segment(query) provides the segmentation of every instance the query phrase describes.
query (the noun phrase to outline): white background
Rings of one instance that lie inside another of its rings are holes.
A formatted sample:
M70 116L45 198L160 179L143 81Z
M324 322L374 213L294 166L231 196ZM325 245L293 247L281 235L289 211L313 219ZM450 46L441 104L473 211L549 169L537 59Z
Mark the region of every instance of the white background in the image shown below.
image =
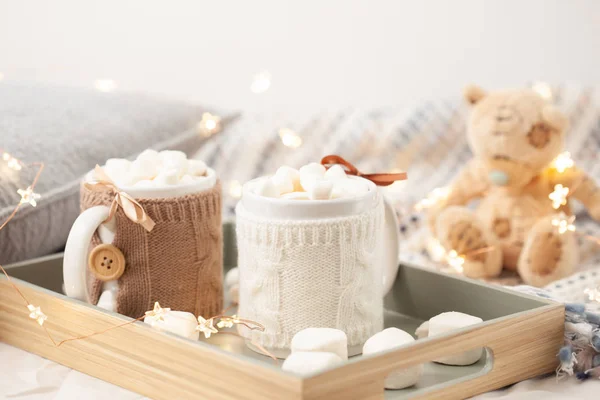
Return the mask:
M137 1L107 0L18 1L0 0L0 70L6 80L33 80L93 88L96 79L107 78L117 81L118 90L146 91L175 98L249 110L330 109L348 106L404 105L424 98L456 96L465 83L474 82L490 87L517 86L531 80L595 84L600 81L600 1L466 1L325 1L285 1L271 0L231 1ZM253 76L262 70L268 70L272 77L270 90L258 95L249 91Z

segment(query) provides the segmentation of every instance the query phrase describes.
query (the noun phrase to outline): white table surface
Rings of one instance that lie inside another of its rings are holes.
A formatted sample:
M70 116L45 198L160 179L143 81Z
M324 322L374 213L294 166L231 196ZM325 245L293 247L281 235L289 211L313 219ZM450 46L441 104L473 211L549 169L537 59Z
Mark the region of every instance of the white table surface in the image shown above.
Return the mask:
M38 399L71 400L89 399L100 400L123 400L146 399L145 397L71 369L6 344L0 342L0 399L34 400ZM491 392L475 398L480 399L509 399L538 400L573 399L598 399L600 395L600 381L592 381L580 382L571 377L559 381L554 377L539 379L532 379L517 384L507 389Z

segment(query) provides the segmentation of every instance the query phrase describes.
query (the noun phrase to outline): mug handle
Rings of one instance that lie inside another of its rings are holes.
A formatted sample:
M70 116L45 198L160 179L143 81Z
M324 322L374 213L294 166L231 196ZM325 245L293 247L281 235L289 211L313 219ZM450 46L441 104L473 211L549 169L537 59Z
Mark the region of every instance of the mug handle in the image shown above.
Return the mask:
M385 212L384 219L383 252L383 295L385 296L393 287L396 279L399 267L399 222L394 209L390 202L385 197L382 193Z
M97 206L84 210L78 217L72 226L68 236L64 252L63 261L63 269L64 289L67 296L78 300L87 301L88 295L87 288L86 275L88 251L91 240L96 230L102 227L104 222L109 215L110 208L104 206ZM101 230L99 233L103 242L110 234ZM106 241L112 242L112 237L109 237ZM107 227L110 232L112 227ZM112 222L114 226L114 218Z

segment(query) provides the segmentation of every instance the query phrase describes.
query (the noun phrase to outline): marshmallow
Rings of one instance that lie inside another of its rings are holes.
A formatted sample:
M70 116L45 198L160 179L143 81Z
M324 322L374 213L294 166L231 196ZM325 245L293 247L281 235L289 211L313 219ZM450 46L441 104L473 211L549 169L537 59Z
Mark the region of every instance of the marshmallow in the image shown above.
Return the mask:
M201 160L191 159L192 160L188 160L187 169L186 173L190 175L199 176L203 176L205 175L207 171L207 167L205 163Z
M158 152L154 150L150 149L146 149L141 153L137 156L137 160L154 163L156 165L160 164L161 160Z
M129 184L134 184L140 180L150 180L156 177L158 173L158 165L154 162L148 160L144 160L136 159L131 163L128 174L129 180Z
M236 267L231 269L226 273L225 278L225 283L226 287L230 287L234 285L239 283L239 269L240 268Z
M325 200L330 199L333 187L333 182L326 180L316 180L309 191L307 190L310 199L315 200Z
M176 170L177 177L180 178L187 172L188 162L186 154L180 151L163 151L158 154L162 162L162 170Z
M397 328L388 328L370 337L363 346L363 355L372 354L399 347L405 344L414 342L415 340L410 334ZM385 389L402 389L416 384L423 372L423 365L417 365L410 367L393 371L386 377L384 385Z
M323 370L337 366L343 363L343 359L336 354L327 352L296 352L291 354L284 362L282 366L282 370L302 375L309 375L317 373Z
M336 164L331 167L325 172L324 177L329 180L334 181L342 179L347 179L347 176L345 170L341 166Z
M458 312L445 312L434 317L429 320L429 328L428 337L430 337L450 331L477 324L484 322L481 318ZM449 365L470 365L478 361L482 355L482 348L477 348L465 352L461 354L452 355L441 359L433 360L436 362Z
M355 179L340 179L335 181L333 187L331 196L332 198L349 197L357 196L368 192L368 186L363 182L359 180Z
M348 359L347 340L347 336L343 331L332 328L306 328L296 333L292 339L291 344L291 352L327 352L334 353L344 360Z
M131 162L129 160L112 158L107 160L103 169L106 173L112 180L116 182L121 180L128 174Z
M164 170L159 173L154 180L154 182L160 185L175 185L179 183L178 173L176 169L171 169L167 170Z
M172 333L190 339L195 340L199 340L199 333L196 329L198 322L195 316L189 312L175 311L167 311L163 317L164 321L154 321L148 317L144 317L144 322L151 325L154 328L158 330Z
M419 340L420 339L427 338L427 337L429 333L429 321L425 321L416 329L415 334Z
M308 192L311 190L314 184L318 180L323 180L324 176L326 170L324 166L318 163L310 163L300 168L299 172L300 182L303 189Z
M277 170L275 174L272 178L274 184L279 188L280 194L283 194L302 190L300 183L300 176L298 170L287 166L282 166Z
M271 179L265 179L258 183L256 190L256 194L266 197L279 198L279 190L275 184L273 183Z

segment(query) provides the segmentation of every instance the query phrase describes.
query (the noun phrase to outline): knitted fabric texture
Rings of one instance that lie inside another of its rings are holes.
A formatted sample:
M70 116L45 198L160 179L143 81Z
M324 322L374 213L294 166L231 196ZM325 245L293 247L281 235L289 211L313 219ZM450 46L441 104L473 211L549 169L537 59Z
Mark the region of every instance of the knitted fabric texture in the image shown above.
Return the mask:
M328 219L294 221L272 220L256 216L246 211L240 202L236 209L237 221L236 225L240 276L240 295L239 316L260 322L266 327L264 332L239 329L240 334L266 348L289 350L292 337L300 330L310 327L326 327L340 329L346 333L349 346L362 345L369 337L383 329L383 299L381 250L383 230L383 204L381 200L375 208L359 215Z
M119 279L119 288L116 300L117 312L136 318L151 310L155 301L174 310L190 312L207 318L218 314L222 309L222 276L223 242L221 224L221 185L219 181L212 189L195 194L180 197L157 199L136 199L156 224L151 232L147 232L142 226L133 222L127 218L120 207L115 215L117 227L113 244L123 252L126 261L125 272ZM109 206L115 195L111 192L93 192L81 186L81 210L98 205ZM97 304L103 284L88 270L88 281L89 303ZM97 233L92 240L91 249L100 243Z

